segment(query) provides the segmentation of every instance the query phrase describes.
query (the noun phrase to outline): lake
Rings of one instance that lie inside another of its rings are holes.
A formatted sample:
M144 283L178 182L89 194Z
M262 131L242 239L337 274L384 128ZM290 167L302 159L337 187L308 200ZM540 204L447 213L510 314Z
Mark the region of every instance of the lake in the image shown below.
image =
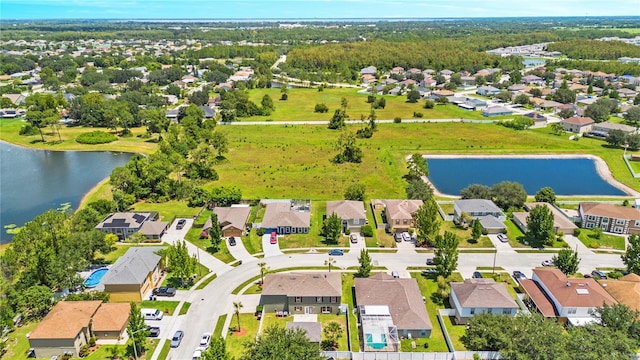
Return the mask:
M73 209L77 208L83 196L100 181L109 176L113 168L126 164L133 154L126 153L37 150L20 147L0 141L0 243L9 242L12 236L5 233L5 226L11 224L21 226L26 222L49 209L61 207L62 204L69 203Z
M462 189L472 184L480 184L489 186L504 181L513 181L522 184L528 194L533 195L540 189L547 186L552 188L557 195L627 195L626 193L607 182L598 174L595 161L588 158L501 158L485 157L481 158L428 158L429 178L434 187L444 194L459 195Z

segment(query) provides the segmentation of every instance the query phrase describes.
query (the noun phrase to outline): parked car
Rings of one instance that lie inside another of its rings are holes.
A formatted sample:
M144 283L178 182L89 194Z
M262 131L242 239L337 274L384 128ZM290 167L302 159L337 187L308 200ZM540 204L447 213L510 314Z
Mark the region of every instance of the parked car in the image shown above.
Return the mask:
M426 265L435 265L434 260L433 258L427 258L426 263Z
M501 242L506 243L509 241L508 237L504 234L498 234L497 237Z
M179 347L180 343L184 336L184 332L181 330L177 330L171 340L170 345L171 348L175 348Z
M358 236L355 234L350 234L350 242L353 243L358 243Z
M392 273L391 274L393 278L400 278L399 273L396 271L392 271Z
M328 255L335 256L340 256L344 255L344 251L340 249L331 249L328 253Z
M478 271L474 271L472 277L473 278L480 279L478 278L483 278L482 274Z
M149 337L158 337L160 333L160 327L148 326L149 333Z
M607 279L607 276L602 271L598 270L593 270L591 273L592 276L601 279Z
M185 219L181 219L179 220L178 221L176 227L177 230L179 230L183 229L186 223L186 221Z
M520 271L513 271L513 278L517 281L519 281L521 279L526 279L526 276Z
M231 246L235 246L236 244L236 239L233 237L231 237L227 240L229 241L229 245Z
M272 244L276 244L277 242L277 234L274 230L274 232L271 232L270 239L270 243Z
M542 266L554 266L554 264L553 260L546 260L542 261Z
M172 297L176 295L176 290L175 288L167 287L158 287L153 290L153 295L156 296L163 296Z
M206 351L206 349L202 347L197 347L194 351L194 352L192 356L192 360L198 360L202 358L202 353Z
M395 233L394 236L396 242L401 242L403 241L402 234L400 233Z
M209 346L209 345L211 338L211 333L203 333L202 337L201 338L199 346L205 349L206 350Z
M403 240L406 241L411 241L411 237L409 233L407 232L403 232L401 235Z

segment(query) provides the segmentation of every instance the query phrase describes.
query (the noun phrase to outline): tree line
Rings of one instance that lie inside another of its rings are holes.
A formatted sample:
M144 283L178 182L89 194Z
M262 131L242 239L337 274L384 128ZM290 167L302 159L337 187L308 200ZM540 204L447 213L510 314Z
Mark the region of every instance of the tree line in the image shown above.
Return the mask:
M635 45L630 44L619 41L606 41L582 39L572 39L574 40L561 41L548 44L547 51L558 51L570 58L584 60L616 60L621 57L631 57L640 58L640 47Z

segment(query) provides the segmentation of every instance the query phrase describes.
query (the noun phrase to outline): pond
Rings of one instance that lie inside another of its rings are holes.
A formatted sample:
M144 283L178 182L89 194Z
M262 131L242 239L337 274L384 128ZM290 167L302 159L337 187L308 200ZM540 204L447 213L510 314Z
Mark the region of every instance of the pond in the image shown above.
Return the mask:
M442 194L459 195L461 190L472 184L480 184L489 186L504 181L513 181L522 184L528 194L533 195L540 189L547 186L552 188L557 195L578 195L625 196L626 192L608 182L600 176L597 170L595 160L587 157L563 157L555 158L526 156L528 157L435 157L427 156L429 171L429 179L434 187Z
M133 154L125 153L35 150L21 147L0 141L0 243L9 242L12 236L5 231L7 225L21 226L26 222L49 209L55 209L60 207L64 204L69 204L73 209L77 208L83 196L100 181L109 176L114 168L126 164Z

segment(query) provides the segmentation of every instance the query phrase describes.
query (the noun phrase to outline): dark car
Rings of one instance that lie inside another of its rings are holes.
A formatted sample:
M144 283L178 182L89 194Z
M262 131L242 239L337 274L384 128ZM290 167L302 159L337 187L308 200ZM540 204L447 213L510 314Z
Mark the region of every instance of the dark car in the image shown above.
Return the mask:
M158 337L160 333L160 329L159 327L149 326L148 325L149 337Z
M172 297L176 295L176 290L175 288L167 287L158 287L160 288L155 288L153 291L153 295L158 296L163 296Z
M184 332L180 330L178 330L174 335L171 340L170 345L171 348L175 348L179 347L180 344L182 339L184 336Z
M427 258L426 263L426 265L435 265L434 260L433 258Z
M478 271L474 271L472 277L473 278L477 278L475 279L482 278L483 278L482 274Z
M336 256L340 256L345 254L344 253L343 250L339 249L331 249L328 253L328 255Z
M229 241L229 245L231 246L235 246L236 244L236 239L234 237L230 237L228 241Z
M402 234L400 233L395 233L394 237L396 242L401 242L403 241Z
M607 276L602 271L598 270L593 270L591 273L592 276L596 278L603 279L607 279Z
M518 281L521 279L526 279L526 276L520 271L513 271L513 278Z
M176 227L177 230L179 230L183 229L186 223L186 221L185 219L181 219L179 220L178 221Z

